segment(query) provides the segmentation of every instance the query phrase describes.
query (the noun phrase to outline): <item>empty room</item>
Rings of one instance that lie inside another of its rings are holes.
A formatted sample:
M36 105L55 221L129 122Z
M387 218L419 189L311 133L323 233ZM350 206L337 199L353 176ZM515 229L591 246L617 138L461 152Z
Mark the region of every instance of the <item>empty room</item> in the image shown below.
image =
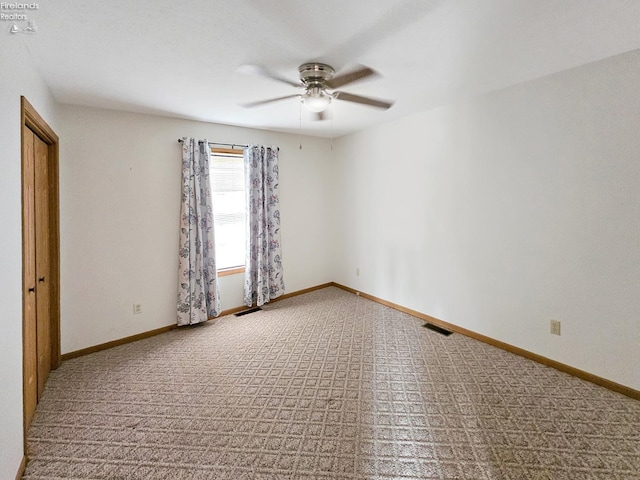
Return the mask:
M640 2L633 0L326 0L61 1L0 4L0 12L0 478L4 480L156 479L471 480L640 479Z

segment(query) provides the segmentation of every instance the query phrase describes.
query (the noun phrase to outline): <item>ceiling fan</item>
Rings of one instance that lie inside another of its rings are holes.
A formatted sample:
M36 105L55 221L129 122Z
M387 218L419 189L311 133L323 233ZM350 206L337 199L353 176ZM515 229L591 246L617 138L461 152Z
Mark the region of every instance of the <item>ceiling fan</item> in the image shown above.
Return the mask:
M259 101L243 104L246 107L255 107L299 96L303 105L310 111L316 113L316 119L320 120L324 118L324 112L334 99L347 101L384 109L390 108L393 104L392 102L356 95L340 91L329 91L349 84L358 80L377 75L375 71L368 67L363 66L355 70L336 76L333 68L326 64L313 62L301 64L298 68L300 82L294 82L273 73L263 67L256 65L245 65L243 70L273 79L297 88L305 88L304 94L295 94Z

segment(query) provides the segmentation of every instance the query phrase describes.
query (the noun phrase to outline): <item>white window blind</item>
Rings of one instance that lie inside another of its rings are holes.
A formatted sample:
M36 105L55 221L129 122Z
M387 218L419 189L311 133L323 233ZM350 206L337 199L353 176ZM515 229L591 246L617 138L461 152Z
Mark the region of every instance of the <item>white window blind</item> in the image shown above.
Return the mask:
M242 154L217 153L212 151L210 166L210 179L211 183L216 251L216 265L218 270L244 266L245 262L245 231L246 211L244 163Z

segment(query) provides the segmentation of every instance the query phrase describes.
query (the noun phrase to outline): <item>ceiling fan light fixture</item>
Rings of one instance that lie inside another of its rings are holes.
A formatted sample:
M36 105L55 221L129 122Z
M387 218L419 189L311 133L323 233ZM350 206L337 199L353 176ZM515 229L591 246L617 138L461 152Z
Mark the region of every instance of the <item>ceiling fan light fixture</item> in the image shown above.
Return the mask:
M321 89L314 88L309 90L308 90L302 98L303 103L308 110L316 113L321 112L327 109L331 103L332 97Z

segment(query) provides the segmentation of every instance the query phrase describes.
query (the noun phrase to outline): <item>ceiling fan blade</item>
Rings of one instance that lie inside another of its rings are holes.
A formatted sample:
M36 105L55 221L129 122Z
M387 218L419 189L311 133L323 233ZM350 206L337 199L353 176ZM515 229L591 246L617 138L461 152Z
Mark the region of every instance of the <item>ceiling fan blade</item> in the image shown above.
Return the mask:
M295 87L300 87L302 86L300 82L295 82L281 76L272 72L264 67L259 65L252 65L248 64L246 65L242 65L237 69L239 72L260 75L280 82Z
M334 92L333 95L336 99L348 101L362 104L378 108L387 109L391 107L394 102L390 102L382 100L351 94L344 92Z
M327 82L327 86L332 89L338 88L343 86L368 77L379 75L374 70L368 67L363 66L356 70L339 75Z
M267 104L283 100L296 97L300 97L300 95L296 94L292 94L294 95L289 95L281 97L274 98L260 101L252 102L242 104L240 105L246 108L252 108L257 106L261 106Z

